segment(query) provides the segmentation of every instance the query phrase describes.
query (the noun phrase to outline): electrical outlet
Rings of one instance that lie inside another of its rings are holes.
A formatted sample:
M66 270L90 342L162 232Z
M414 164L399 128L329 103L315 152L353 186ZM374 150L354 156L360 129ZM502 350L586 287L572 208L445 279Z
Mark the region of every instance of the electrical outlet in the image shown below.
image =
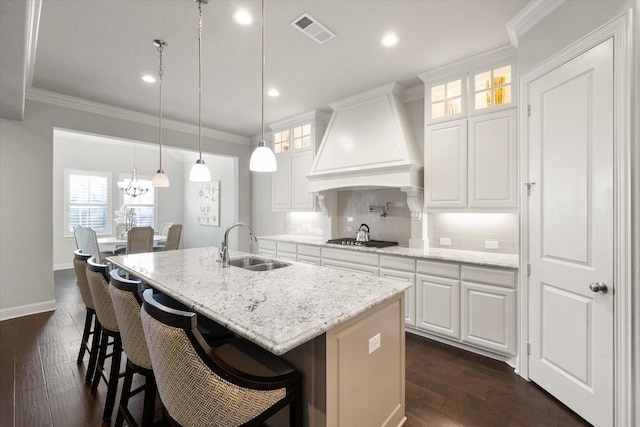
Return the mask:
M488 240L486 241L485 242L485 248L488 249L499 249L499 242L497 241Z
M450 246L451 244L451 240L452 239L448 238L441 237L439 240L440 245L443 246Z
M379 348L380 348L381 344L381 337L380 333L379 333L369 339L368 344L369 350L368 348L368 353L371 354Z

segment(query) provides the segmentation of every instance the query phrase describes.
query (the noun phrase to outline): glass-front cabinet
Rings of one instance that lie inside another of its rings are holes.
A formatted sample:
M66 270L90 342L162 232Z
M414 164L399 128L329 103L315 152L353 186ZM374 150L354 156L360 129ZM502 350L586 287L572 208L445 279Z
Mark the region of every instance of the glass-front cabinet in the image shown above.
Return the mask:
M495 107L515 106L512 94L512 72L514 67L509 63L500 62L494 67L476 72L471 75L471 83L473 87L473 104L471 113L479 113L496 109Z
M311 211L316 210L313 195L308 192L308 182L306 176L310 171L316 151L315 141L321 140L329 118L328 114L316 110L284 121L270 125L273 132L273 148L276 158L278 169L273 175L272 182L272 211Z
M429 114L431 120L446 119L452 119L466 114L465 110L466 76L449 80L439 83L435 83L429 88L430 96L430 109Z

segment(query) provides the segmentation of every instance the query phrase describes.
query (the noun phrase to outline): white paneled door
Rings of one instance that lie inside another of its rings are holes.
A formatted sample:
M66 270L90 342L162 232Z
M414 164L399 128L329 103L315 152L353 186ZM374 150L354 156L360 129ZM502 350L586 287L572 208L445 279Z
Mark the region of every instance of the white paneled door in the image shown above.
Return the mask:
M614 225L613 40L610 39L533 81L529 87L530 118L529 127L528 216L530 277L529 282L529 377L595 426L611 426L614 422L614 325L613 321Z

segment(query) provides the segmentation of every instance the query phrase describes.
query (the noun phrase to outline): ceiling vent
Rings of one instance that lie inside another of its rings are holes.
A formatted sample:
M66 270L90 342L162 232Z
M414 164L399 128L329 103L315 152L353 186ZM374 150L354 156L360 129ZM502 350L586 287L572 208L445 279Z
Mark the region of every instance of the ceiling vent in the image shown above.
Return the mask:
M336 36L334 33L305 12L304 14L292 21L291 24L296 28L301 31L319 44L322 44Z

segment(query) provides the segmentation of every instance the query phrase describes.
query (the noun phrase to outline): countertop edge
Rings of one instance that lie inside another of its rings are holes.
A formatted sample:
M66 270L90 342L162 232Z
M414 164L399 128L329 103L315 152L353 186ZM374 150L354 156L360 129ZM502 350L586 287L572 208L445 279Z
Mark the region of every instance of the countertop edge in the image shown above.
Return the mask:
M323 247L374 253L384 255L439 261L448 262L452 262L499 268L519 269L519 255L468 251L449 249L433 248L423 249L398 246L383 248L378 248L358 247L327 243L323 238L311 236L291 235L265 235L263 236L258 236L258 240L264 240L285 242Z

